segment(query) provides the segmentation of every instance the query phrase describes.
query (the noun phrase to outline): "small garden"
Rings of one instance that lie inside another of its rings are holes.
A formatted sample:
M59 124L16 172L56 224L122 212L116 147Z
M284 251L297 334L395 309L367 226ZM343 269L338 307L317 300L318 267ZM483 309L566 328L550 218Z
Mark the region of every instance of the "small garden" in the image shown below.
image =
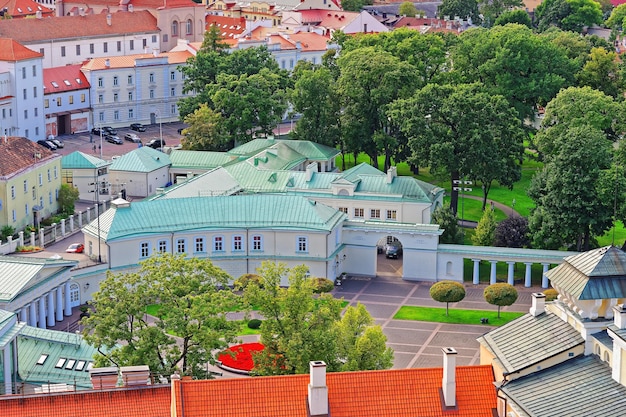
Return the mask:
M247 375L253 370L254 366L253 355L257 352L263 351L265 348L263 344L259 343L245 343L231 346L218 356L218 367L228 371Z

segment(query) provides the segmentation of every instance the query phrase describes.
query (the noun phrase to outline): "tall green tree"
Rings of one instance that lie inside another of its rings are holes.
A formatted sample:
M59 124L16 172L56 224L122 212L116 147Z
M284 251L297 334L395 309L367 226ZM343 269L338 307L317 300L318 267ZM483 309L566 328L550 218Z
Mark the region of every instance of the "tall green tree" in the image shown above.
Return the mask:
M622 30L624 26L624 19L626 19L626 3L624 3L619 5L612 10L610 15L608 19L606 20L605 25L610 28L617 30Z
M216 362L211 352L226 347L235 340L237 325L227 320L226 312L233 308L236 300L227 287L229 276L206 259L194 258L163 253L153 256L140 263L138 272L115 274L110 271L93 298L93 313L82 321L84 327L83 334L87 342L97 347L99 353L95 362L100 366L120 366L149 365L152 372L167 376L178 370L185 374L201 377L206 375L206 362ZM149 318L146 313L146 306L157 303L160 307L160 316Z
M523 25L529 28L532 28L532 23L529 14L525 10L519 9L514 10L508 10L501 13L494 21L494 25L499 25L503 26L510 23Z
M61 184L58 195L58 203L61 213L69 215L74 214L75 208L75 203L79 198L79 189L67 184Z
M341 3L343 10L348 11L353 11L357 12L361 10L364 6L373 4L373 0L343 0Z
M451 19L458 17L465 20L470 18L474 24L480 24L481 20L477 0L443 0L437 9L437 15L441 18L447 17Z
M523 2L520 0L478 0L478 6L479 10L482 15L485 26L489 27L495 23L499 19L501 15L511 11L517 11L521 9L517 9L523 6ZM510 21L517 23L524 23L517 21ZM521 12L525 12L522 8ZM526 13L526 17L528 17L528 13Z
M398 10L398 14L402 16L413 17L415 17L417 13L417 9L413 3L409 1L404 1L406 2L401 3Z
M458 219L449 206L439 206L433 213L431 223L437 224L444 230L443 234L439 237L439 242L446 244L458 244L463 243L463 233L458 224Z
M619 68L618 58L616 53L602 48L593 48L590 53L589 59L580 72L576 76L580 86L588 86L600 91L609 96L616 97L623 91L623 85L622 74Z
M222 130L222 126L221 114L215 112L204 103L193 113L187 116L184 120L189 126L183 131L184 135L181 141L183 149L187 150L210 151L226 151L232 148L233 144Z
M483 214L481 218L476 227L474 235L472 237L472 243L476 246L490 246L494 245L495 235L497 225L493 208L488 207L484 209Z
M459 85L429 85L418 91L408 100L399 100L393 104L390 114L393 121L397 122L409 140L409 145L413 153L413 162L417 165L430 166L432 172L450 175L452 192L450 206L454 214L457 214L458 196L455 181L465 177L482 183L484 208L492 183L497 180L501 185L512 187L521 177L521 169L519 163L523 155L523 131L516 117L516 113L504 97L487 93L480 84L461 84Z
M584 26L600 25L603 21L603 14L601 5L597 2L593 0L544 0L536 9L537 25L539 30L543 31L547 29L551 26L556 26L564 30L580 33Z

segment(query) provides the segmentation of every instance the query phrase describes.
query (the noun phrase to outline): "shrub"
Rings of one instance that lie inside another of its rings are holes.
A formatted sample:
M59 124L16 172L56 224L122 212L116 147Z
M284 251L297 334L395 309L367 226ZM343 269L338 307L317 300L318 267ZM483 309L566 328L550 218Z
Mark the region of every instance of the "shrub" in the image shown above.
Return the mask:
M559 294L558 293L555 289L551 288L544 291L543 292L546 298L545 300L548 301L553 301L557 299Z
M252 319L250 320L249 321L247 325L249 329L259 329L262 323L262 321L258 319Z
M433 284L430 289L430 296L436 301L446 303L446 316L448 316L448 306L450 302L458 302L465 298L466 293L464 287L460 282L445 280Z
M314 290L314 293L320 294L321 293L326 293L332 291L334 288L334 283L330 280L326 278L311 278Z
M242 291L252 282L256 283L256 285L262 288L262 279L259 275L248 273L244 274L235 280L233 283L235 290Z
M498 318L500 318L500 310L501 306L510 306L516 301L518 297L518 293L514 286L507 283L496 283L489 286L485 288L484 293L484 297L487 302L493 305L498 305Z
M9 225L4 225L0 231L0 240L4 241L8 240L8 237L14 237L15 233L15 229L14 227Z

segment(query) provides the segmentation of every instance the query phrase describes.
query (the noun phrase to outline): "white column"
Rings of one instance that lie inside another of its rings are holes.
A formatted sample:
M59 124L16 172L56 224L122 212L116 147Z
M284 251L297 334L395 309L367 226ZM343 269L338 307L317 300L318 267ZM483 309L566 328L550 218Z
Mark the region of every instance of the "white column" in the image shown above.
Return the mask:
M66 221L67 220L63 219L61 221L61 233L64 238L66 234Z
M69 218L69 224L70 232L73 232L74 230L74 216L72 213Z
M526 268L525 273L525 287L531 287L531 269L532 263L525 263Z
M47 322L48 326L50 327L54 326L55 322L55 308L54 303L55 299L54 292L56 290L51 290L47 295L48 301Z
M13 361L11 357L11 343L8 343L3 350L3 369L5 390L4 394L12 394L12 369L11 365Z
M30 244L31 246L35 246L36 244L35 236L35 232L31 232L30 235Z
M45 299L45 295L38 300L39 306L39 308L38 327L41 328L45 329L46 327L46 318Z
M80 210L78 213L78 227L81 228L83 223L82 220L82 213Z
M40 242L39 246L43 249L45 244L44 241L44 229L42 226L39 230L39 238ZM56 230L54 227L53 230Z
M551 264L543 263L542 264L542 268L543 266L542 273L542 288L548 288L549 286L549 281L547 275L546 277L546 273L549 269L549 265Z
M65 316L71 316L72 313L70 295L70 283L69 281L65 283L65 310L64 312Z
M508 269L508 273L507 280L508 284L513 285L514 285L514 268L515 262L513 261L507 261Z
M27 322L28 314L28 305L23 307L20 310L19 320L23 322Z
M473 284L479 284L479 266L480 260L478 259L472 259L473 265Z
M488 261L491 263L490 278L490 284L495 284L496 282L496 269L497 261Z
M29 318L28 316L29 321L28 322L30 326L35 327L37 326L37 317L36 304L36 300L33 300L29 305Z
M56 290L56 321L60 322L61 321L63 320L63 292L61 287L57 287Z

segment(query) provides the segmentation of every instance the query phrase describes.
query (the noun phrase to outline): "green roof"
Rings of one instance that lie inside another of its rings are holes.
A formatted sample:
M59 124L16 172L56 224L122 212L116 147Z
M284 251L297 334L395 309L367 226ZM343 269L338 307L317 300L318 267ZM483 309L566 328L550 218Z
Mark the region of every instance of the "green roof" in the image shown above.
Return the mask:
M164 153L146 146L143 146L128 153L115 160L111 165L110 170L136 172L143 172L145 173L152 172L160 168L171 165L171 161L168 155Z
M224 152L193 151L187 150L172 150L171 154L169 155L171 163L171 168L182 169L210 169L226 165L233 160L233 157Z
M340 154L339 150L335 148L315 143L310 141L288 140L278 140L271 138L267 139L262 138L255 139L230 150L228 154L235 156L242 156L251 157L269 148L273 148L277 149L284 148L289 148L289 152L294 152L300 155L305 159L312 160L328 160ZM287 152L285 149L281 152Z
M241 192L242 188L236 180L223 168L219 167L193 177L181 183L176 184L168 188L162 193L154 195L148 199L152 200L170 198L176 198L206 196L231 195Z
M80 152L81 151L76 151L72 153L64 156L63 156L61 160L61 165L62 169L93 169L98 168L109 165L110 163L94 156Z
M231 196L159 199L150 201L132 203L127 207L112 208L103 213L100 222L100 235L110 241L127 237L141 235L170 233L175 231L220 229L269 229L302 230L328 232L337 226L344 218L344 214L335 209L299 196L271 195L237 195ZM82 230L87 233L97 236L97 221L94 220Z

